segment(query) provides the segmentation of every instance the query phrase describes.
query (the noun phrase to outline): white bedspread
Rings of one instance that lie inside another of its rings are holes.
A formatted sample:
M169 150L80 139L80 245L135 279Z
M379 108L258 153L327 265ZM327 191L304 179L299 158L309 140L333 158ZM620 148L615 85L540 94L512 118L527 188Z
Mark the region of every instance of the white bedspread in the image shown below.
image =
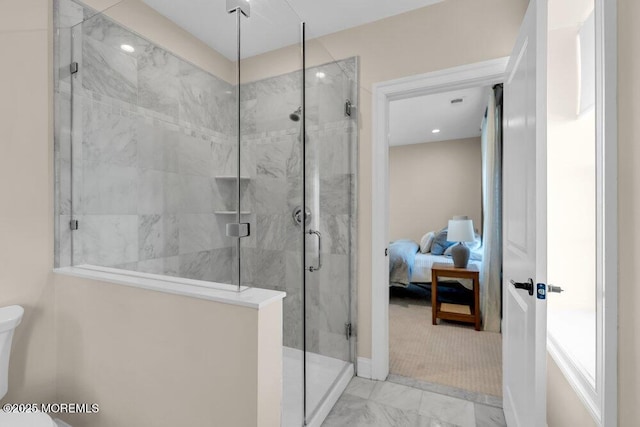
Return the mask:
M410 281L413 283L431 283L432 279L432 272L431 268L434 263L454 264L452 258L444 255L434 255L430 253L425 254L419 253L415 256L415 261ZM447 278L447 280L455 280L461 283L467 289L472 290L473 288L471 279L467 279ZM469 264L475 264L481 272L482 266L482 261L471 261L470 259Z

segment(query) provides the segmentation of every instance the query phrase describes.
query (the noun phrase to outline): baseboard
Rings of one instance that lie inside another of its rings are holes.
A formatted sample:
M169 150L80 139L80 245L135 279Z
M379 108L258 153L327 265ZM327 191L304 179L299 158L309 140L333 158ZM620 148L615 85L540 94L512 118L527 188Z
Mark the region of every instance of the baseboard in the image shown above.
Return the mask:
M370 358L357 357L357 376L368 379L372 379L372 362Z
M56 418L53 420L57 426L58 427L72 427L71 425L59 419Z

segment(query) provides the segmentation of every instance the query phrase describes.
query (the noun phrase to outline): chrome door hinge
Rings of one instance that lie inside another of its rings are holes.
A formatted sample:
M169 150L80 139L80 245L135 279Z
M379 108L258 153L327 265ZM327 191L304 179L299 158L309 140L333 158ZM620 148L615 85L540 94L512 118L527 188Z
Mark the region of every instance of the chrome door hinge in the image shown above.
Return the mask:
M349 340L352 335L352 324L350 323L345 323L345 331L346 339Z
M344 112L345 116L350 117L351 117L352 113L352 108L353 106L351 100L347 99L345 102L345 107Z
M226 237L235 237L242 238L250 236L250 223L227 223L226 226Z
M78 72L79 68L79 66L78 62L72 62L70 65L70 74L74 74Z
M70 229L73 230L78 230L79 228L79 221L77 220L71 220L70 223Z

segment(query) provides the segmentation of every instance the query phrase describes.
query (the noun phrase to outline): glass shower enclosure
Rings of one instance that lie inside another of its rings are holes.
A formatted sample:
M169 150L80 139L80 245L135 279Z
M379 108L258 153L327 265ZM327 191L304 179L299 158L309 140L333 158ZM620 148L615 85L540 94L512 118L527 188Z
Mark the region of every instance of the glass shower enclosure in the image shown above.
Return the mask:
M283 334L284 385L283 426L300 426L321 420L354 372L355 288L358 67L357 58L332 59L320 43L305 40L309 28L285 0L254 2L231 0L209 15L194 2L180 14L162 1L144 0L149 16L140 20L128 10L137 0L114 1L101 11L72 0L56 0L54 10L56 26L55 57L56 266L101 269L125 275L168 276L202 286L226 285L230 292L240 292L251 286L284 291ZM150 16L166 19L186 34L181 44L168 40L147 24ZM219 29L217 34L185 25L185 15L194 23L203 15Z

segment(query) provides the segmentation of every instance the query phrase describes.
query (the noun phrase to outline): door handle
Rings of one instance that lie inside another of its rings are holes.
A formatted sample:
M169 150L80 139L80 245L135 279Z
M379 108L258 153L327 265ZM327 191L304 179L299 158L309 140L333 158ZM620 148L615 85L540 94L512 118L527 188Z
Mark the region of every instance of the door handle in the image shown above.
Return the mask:
M317 266L310 266L306 269L310 272L318 271L322 266L321 253L322 249L321 238L321 234L318 230L309 230L308 229L307 234L317 236L318 244L318 262Z
M510 282L515 288L519 289L523 289L528 291L529 295L533 295L534 291L534 283L532 278L529 278L527 282L515 282L514 280L510 280Z

